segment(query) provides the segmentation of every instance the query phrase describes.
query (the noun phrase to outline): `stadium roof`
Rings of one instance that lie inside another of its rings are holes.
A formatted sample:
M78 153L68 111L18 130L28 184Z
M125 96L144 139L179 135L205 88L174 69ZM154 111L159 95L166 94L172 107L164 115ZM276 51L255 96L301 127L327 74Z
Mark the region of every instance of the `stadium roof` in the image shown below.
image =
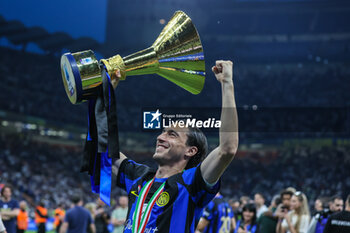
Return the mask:
M44 28L40 27L27 27L21 22L16 20L6 21L4 17L0 16L0 37L6 37L9 41L15 45L22 45L24 46L28 43L35 43L43 50L50 53L60 52L64 49L67 49L71 51L78 51L83 50L87 48L95 49L99 47L99 43L95 40L91 38L86 37L82 37L77 39L72 38L69 34L62 32L48 33Z

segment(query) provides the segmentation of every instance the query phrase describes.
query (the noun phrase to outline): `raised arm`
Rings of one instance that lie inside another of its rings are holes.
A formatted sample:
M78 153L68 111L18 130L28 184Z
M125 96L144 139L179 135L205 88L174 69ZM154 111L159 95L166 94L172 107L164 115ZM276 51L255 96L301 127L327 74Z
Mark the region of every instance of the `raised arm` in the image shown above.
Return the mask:
M211 152L208 155L201 165L201 173L206 182L211 184L216 182L221 176L234 157L238 147L238 121L235 100L234 94L233 73L233 63L230 61L216 61L216 65L212 69L217 79L221 83L222 95L221 127L219 133L220 145Z
M120 155L119 159L116 160L112 166L112 170L113 174L118 175L118 171L121 164L126 158L127 160L127 157L121 152L118 154Z

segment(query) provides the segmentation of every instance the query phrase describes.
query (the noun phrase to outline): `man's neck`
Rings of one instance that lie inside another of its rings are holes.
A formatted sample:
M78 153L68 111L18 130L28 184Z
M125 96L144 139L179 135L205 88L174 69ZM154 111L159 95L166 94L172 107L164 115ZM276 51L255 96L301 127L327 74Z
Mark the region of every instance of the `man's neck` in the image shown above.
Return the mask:
M159 166L156 173L156 178L167 178L178 173L181 173L183 170L183 168L180 168L176 166L162 165L164 166Z
M4 202L8 202L12 199L10 198L8 198L2 197L2 199Z

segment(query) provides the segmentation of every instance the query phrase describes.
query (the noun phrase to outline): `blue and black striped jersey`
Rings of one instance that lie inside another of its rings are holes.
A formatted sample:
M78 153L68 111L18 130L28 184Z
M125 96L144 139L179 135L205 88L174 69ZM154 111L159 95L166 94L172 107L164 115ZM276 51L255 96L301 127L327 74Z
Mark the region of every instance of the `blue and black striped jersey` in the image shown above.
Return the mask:
M167 178L155 178L153 185L151 187L145 203L149 202L152 196L161 185L165 182L164 190L163 191L152 208L150 218L146 226L145 233L170 233L195 232L195 216L199 214L204 207L214 198L219 189L220 181L212 187L208 186L203 179L199 166L184 171ZM129 201L129 207L124 229L124 233L131 233L132 229L135 210L140 191L146 182L154 178L156 170L152 169L147 166L139 164L131 160L124 160L119 168L117 180L117 185L123 189L128 193Z
M218 196L208 204L205 208L203 212L202 217L209 221L209 225L205 228L204 233L230 233L232 229L232 219L234 216L234 214L231 208L227 202L225 202L222 196Z

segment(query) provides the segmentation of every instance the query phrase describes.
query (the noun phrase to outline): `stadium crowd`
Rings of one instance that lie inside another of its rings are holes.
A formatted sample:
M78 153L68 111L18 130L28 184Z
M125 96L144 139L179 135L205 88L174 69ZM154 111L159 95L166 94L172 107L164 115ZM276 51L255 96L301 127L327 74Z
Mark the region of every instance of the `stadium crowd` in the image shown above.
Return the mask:
M325 111L329 108L345 108L349 106L350 93L347 86L342 83L349 83L349 71L344 64L332 64L314 63L303 64L294 64L262 65L236 64L235 69L235 83L237 106L251 109L253 105L262 108L297 108L307 110L311 108L319 107ZM69 103L63 88L59 67L59 61L55 57L48 55L38 55L1 48L0 63L0 72L2 79L2 84L0 88L0 110L31 116L39 117L56 124L74 124L83 127L87 126L87 109L86 104L75 106ZM219 107L221 102L215 80L207 77L206 84L202 93L196 96L186 92L162 78L154 76L143 78L129 77L127 87L121 82L117 89L118 118L120 130L136 131L141 128L140 116L144 107L157 108L165 108L169 106L173 108L214 107ZM277 124L274 126L266 122L283 122L285 118L276 113L267 112L264 117L254 117L255 126L259 126L257 131L281 131ZM309 116L305 113L294 125L289 126L288 131L298 130L306 127ZM322 131L322 123L316 126ZM251 125L246 131L254 131ZM169 96L166 98L158 98L158 96ZM239 122L244 123L242 115ZM241 127L243 133L246 127ZM292 128L299 124L299 128ZM152 95L155 91L158 95ZM331 118L331 122L337 119Z

